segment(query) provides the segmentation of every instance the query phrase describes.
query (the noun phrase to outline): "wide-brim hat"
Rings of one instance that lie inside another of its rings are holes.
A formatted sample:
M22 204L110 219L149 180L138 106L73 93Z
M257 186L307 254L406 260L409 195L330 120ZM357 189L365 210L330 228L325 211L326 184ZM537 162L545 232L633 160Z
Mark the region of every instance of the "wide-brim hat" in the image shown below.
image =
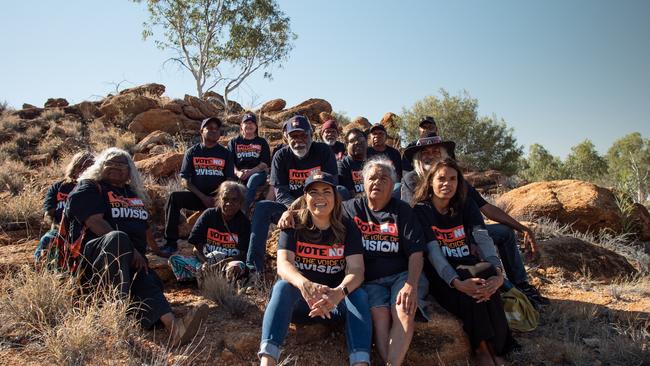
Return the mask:
M451 157L455 157L455 142L451 141L445 141L439 136L434 133L430 133L423 137L418 139L415 145L406 148L404 152L404 156L408 161L412 161L415 154L420 151L429 146L441 146L445 148L447 152Z

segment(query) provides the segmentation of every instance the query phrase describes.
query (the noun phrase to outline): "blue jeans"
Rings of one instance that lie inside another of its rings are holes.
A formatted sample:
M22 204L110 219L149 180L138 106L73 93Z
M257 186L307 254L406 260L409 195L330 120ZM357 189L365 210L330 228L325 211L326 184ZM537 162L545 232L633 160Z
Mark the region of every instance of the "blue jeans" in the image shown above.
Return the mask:
M345 187L341 185L337 185L336 187L336 191L338 192L341 197L341 201L346 201L351 198L349 190Z
M271 297L264 314L262 329L262 334L259 355L268 355L277 361L280 355L280 348L285 340L290 322L297 323L319 322L324 323L345 320L345 328L346 342L349 354L350 365L362 362L370 363L370 354L372 331L372 323L366 291L359 288L348 295L331 313L331 319L309 318L309 307L298 289L285 280L279 280L274 286Z
M264 272L264 265L266 250L266 244L268 237L268 231L271 223L277 223L282 214L288 209L285 205L274 201L265 200L258 202L255 208L251 224L251 232L246 263L249 268L253 268L260 272Z
M492 238L502 260L507 276L507 278L504 282L504 289L508 290L516 285L528 282L528 277L518 247L517 238L513 230L508 226L501 224L489 224L487 228L489 236Z
M246 184L247 190L245 199L245 203L243 208L248 209L255 199L256 194L258 188L266 182L267 174L264 170L263 172L258 172L251 175L248 179Z
M47 232L41 238L39 242L39 244L34 253L34 261L38 261L43 253L43 251L47 249L52 241L56 236L58 232L57 230L52 230L52 229Z

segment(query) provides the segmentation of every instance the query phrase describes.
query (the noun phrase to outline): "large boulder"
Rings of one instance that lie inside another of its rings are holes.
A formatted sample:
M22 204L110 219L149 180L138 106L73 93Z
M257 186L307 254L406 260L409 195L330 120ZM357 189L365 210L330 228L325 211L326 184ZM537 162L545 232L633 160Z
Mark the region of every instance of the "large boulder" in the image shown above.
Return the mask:
M105 100L99 108L103 116L104 122L110 122L122 125L127 125L132 118L144 112L158 107L158 103L156 100L137 94L129 93L112 97Z
M216 117L220 115L220 110L213 105L213 104L209 102L190 95L184 95L184 101L193 107L203 116L201 119L211 117ZM188 116L193 119L198 119L192 117ZM185 107L184 110L185 113Z
M343 128L343 135L344 135L349 131L354 128L357 128L363 131L365 131L371 127L371 125L367 118L359 116L355 118L348 124Z
M43 113L44 109L42 108L28 108L20 110L11 113L12 116L16 116L20 118L20 119L31 120L38 118Z
M151 109L136 116L128 127L128 130L134 133L139 137L143 137L152 132L158 130L172 134L188 129L199 130L200 122L189 119L184 116L176 114L168 110L162 109Z
M68 101L64 98L48 98L44 105L45 108L54 108L65 107L69 105Z
M281 111L285 108L286 104L286 101L282 99L278 98L279 99L274 99L267 102L263 104L259 110L260 113L277 112Z
M206 118L206 115L202 113L199 109L191 105L186 105L182 107L182 111L185 116L191 119L196 120L202 120Z
M385 113L380 122L386 129L392 133L392 132L397 131L399 130L399 126L397 124L398 116L395 114L391 112L386 112L388 113Z
M332 105L324 99L312 98L276 114L269 116L281 122L295 115L302 115L307 117L312 124L320 124L320 113L323 112L332 113Z
M180 99L175 99L173 100L167 101L162 103L162 108L168 110L169 110L177 114L183 114L183 107L187 105L188 105L184 100Z
M143 173L149 174L156 178L167 177L178 173L181 167L184 154L176 152L168 152L163 154L150 157L146 159L138 161L135 164L138 169Z
M538 261L539 267L548 273L561 273L565 278L574 279L585 276L600 280L611 280L622 277L628 277L637 273L634 267L622 256L610 250L584 241L576 238L567 236L540 241L538 247L540 254Z
M639 203L635 203L632 208L631 217L632 222L639 235L641 240L650 241L650 214L647 208Z
M102 114L98 107L99 103L95 102L88 101L84 101L77 104L63 108L66 114L75 114L82 118L82 120L86 121L90 121L101 116Z
M132 94L146 96L155 97L159 98L165 91L165 86L161 84L154 83L150 83L139 86L122 90L119 95Z
M495 170L489 170L482 172L472 171L464 173L464 178L475 188L481 193L493 194L498 192L499 190L507 185L507 177L500 172Z
M149 150L154 146L159 145L173 145L173 138L169 133L162 131L157 130L152 132L143 139L134 147L134 151L139 152L145 152Z
M530 218L547 217L564 224L570 225L576 230L583 232L597 232L603 229L611 230L617 233L621 231L622 225L621 215L613 193L609 190L590 183L576 180L561 180L533 183L523 186L508 192L499 197L496 202L497 206L501 207L512 216L522 218Z

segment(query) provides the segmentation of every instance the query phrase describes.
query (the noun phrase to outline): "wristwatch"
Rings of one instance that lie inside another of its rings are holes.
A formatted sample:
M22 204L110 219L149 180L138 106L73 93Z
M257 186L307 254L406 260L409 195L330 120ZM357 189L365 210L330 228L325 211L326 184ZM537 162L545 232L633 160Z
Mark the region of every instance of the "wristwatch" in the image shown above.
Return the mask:
M341 286L342 289L345 297L347 297L349 294L349 292L346 286Z

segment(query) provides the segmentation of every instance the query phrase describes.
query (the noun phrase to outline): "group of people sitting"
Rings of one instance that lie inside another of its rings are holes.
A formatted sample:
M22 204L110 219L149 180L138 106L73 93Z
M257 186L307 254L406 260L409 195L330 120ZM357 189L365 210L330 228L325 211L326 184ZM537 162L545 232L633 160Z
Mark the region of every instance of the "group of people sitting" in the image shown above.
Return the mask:
M485 200L465 179L454 157L455 143L438 137L435 120L427 116L419 123L421 138L408 145L403 155L386 144L387 130L379 123L365 131L355 128L348 130L340 143L337 122L326 121L319 132L323 142L314 142L311 121L297 114L283 123L284 146L271 153L267 141L258 134L257 115L248 112L242 117L240 133L225 148L219 144L222 120L215 117L205 119L200 125L201 142L186 151L180 173L185 190L170 193L165 208L165 245L158 248L149 224L148 200L141 178L128 152L110 147L95 158L87 152L73 156L63 181L53 185L45 199L45 211L54 226L42 239L35 257L45 257L55 237L65 236L71 258L76 258L82 282L91 285L106 280L139 304L139 318L146 329L162 323L169 331L175 345L189 341L207 315L207 305L196 306L182 318L175 317L163 293L160 279L147 267L146 247L156 254L167 257L174 273L180 281L196 278L208 266L228 259L228 269L238 277L265 277L268 232L272 222L282 229L277 248L277 277L264 316L259 354L262 365L276 365L290 323L344 321L350 365L369 365L372 342L386 365L400 365L405 358L417 320L427 321L424 298L430 293L440 305L461 319L480 365L506 364L502 357L516 345L507 323L499 291L517 287L537 306L548 302L528 281L513 229L524 234L524 242L534 250L536 244L531 230ZM203 211L187 239L195 248L192 256L178 254L180 209ZM256 200L267 180L271 188L263 200ZM482 214L499 224L485 225Z

